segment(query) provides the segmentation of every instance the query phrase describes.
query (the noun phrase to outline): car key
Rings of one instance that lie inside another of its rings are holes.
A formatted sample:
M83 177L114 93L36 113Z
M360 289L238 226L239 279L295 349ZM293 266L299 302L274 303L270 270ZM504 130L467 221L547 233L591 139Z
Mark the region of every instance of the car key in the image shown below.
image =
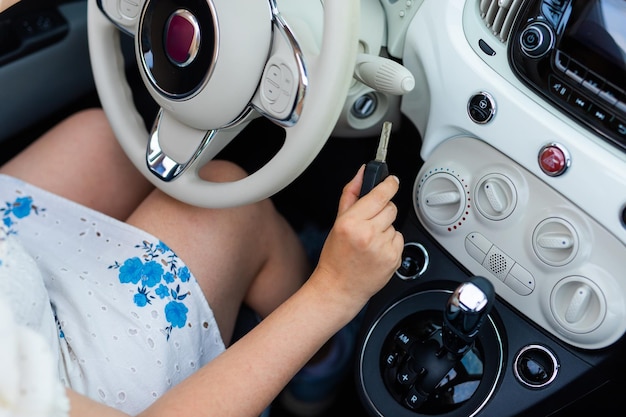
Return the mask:
M391 132L392 123L386 120L383 124L375 159L366 164L364 175L359 197L362 197L382 181L389 175L388 167L386 161L387 150Z

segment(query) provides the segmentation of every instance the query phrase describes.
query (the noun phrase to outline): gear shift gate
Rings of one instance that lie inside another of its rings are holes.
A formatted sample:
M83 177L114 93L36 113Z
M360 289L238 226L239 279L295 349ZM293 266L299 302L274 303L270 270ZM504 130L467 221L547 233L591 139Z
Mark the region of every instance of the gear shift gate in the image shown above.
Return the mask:
M460 285L449 297L443 311L439 310L423 310L409 316L397 324L384 344L381 359L381 371L386 387L394 398L407 409L424 414L435 415L453 411L469 400L477 390L483 378L485 354L480 343L474 343L482 324L493 304L495 296L492 285L485 278L475 277L468 282Z
M437 369L426 370L420 363L424 363L419 358L435 356L442 353L443 347L441 336L442 320L441 311L421 311L418 317L409 317L401 326L394 337L383 348L384 353L381 368L387 387L397 401L411 410L418 410L422 414L434 415L449 412L469 399L477 389L483 374L483 352L478 343L459 360L450 360L444 354ZM416 382L424 383L427 377L427 383L433 385L430 395L426 396L422 390L416 388ZM413 342L409 345L402 341L410 338ZM405 322L413 322L409 328Z

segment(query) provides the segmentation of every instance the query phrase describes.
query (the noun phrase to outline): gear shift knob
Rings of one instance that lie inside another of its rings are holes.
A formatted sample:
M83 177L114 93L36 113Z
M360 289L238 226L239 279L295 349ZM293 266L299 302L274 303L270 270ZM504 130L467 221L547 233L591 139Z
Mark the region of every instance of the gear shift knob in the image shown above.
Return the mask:
M442 340L444 346L451 354L461 356L471 348L485 318L492 308L495 298L495 291L490 281L483 277L476 276L458 286L449 298L444 310L444 318Z

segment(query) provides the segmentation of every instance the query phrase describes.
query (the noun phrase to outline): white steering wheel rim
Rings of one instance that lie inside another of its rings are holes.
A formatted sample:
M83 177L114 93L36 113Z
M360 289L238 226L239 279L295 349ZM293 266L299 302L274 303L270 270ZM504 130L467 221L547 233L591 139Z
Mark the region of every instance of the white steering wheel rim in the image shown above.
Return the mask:
M219 183L205 181L200 178L196 169L186 171L174 181L164 182L152 174L147 167L146 158L148 135L143 120L135 108L132 93L125 80L124 60L119 47L119 29L107 19L99 9L95 0L88 0L88 26L90 54L94 78L102 106L122 147L135 166L157 187L174 198L192 205L213 208L233 207L255 202L271 196L285 187L301 174L317 155L330 135L342 110L352 79L357 51L360 0L325 0L324 5L324 26L321 50L308 74L309 84L299 120L295 125L286 129L285 143L276 156L256 172L239 181Z

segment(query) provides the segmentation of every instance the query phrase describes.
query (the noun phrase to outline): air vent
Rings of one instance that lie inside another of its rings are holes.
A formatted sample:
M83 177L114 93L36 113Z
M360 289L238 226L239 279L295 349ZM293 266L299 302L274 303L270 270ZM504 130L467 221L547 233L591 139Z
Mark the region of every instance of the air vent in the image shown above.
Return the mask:
M481 16L489 29L504 43L506 43L510 34L515 18L524 0L478 0Z

